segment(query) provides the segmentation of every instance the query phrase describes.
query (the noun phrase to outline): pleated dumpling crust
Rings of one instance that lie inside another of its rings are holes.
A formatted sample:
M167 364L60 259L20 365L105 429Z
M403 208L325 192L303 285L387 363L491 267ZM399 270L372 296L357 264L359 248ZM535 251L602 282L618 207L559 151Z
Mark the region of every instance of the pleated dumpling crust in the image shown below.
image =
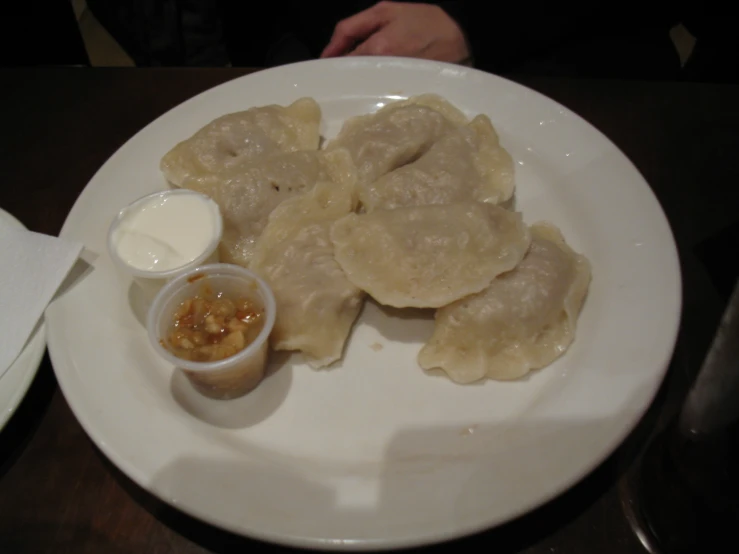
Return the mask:
M374 113L352 117L345 122L337 137L328 144L326 149L343 148L347 149L356 165L359 184L371 183L383 175L413 160L425 152L442 136L451 129L468 123L466 116L459 110L437 95L425 94L404 100L390 103Z
M285 107L276 105L256 107L219 117L195 132L191 137L180 142L164 155L159 165L167 181L176 186L182 186L186 180L196 180L216 173L231 172L237 168L250 165L272 155L289 152L318 149L320 137L319 130L321 110L316 101L310 98L302 98Z
M469 383L484 379L509 380L522 377L532 370L547 366L563 354L575 338L577 322L591 279L590 262L583 256L573 251L566 243L560 231L549 223L537 223L531 227L532 242L528 253L516 268L498 277L483 291L437 310L435 328L432 337L419 353L418 360L423 369L441 369L456 383Z
M376 211L363 214L350 214L337 221L331 229L331 239L335 247L335 256L350 281L383 304L395 307L437 308L482 290L499 274L512 269L520 262L529 246L530 234L520 214L495 205L476 202L454 203Z
M514 170L511 156L500 144L498 136L489 118L485 115L478 115L467 125L450 129L441 137L417 160L396 169L373 182L360 185L360 201L367 212L379 209L393 209L399 207L449 203L460 201L473 200L498 204L509 200L514 190Z
M334 249L329 237L330 226L338 219L356 209L355 180L350 172L337 172L336 182L321 182L310 191L285 201L273 211L264 230L256 243L250 268L265 278L272 288L277 304L276 322L270 338L271 346L276 350L301 350L313 368L328 366L340 358L354 322L359 314L365 294L350 282L334 258Z
M299 151L270 157L230 173L215 174L198 179L187 179L182 186L206 194L219 204L224 223L223 237L219 247L220 261L248 266L256 241L267 223L268 216L282 201L311 190L319 180L327 180L326 163L330 163L321 151Z

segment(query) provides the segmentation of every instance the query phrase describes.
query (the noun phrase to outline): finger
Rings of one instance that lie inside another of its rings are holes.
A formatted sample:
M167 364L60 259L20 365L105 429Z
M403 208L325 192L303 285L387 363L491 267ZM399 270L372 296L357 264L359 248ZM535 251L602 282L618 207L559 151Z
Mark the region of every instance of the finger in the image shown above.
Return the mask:
M402 42L393 31L392 24L379 30L354 48L348 55L355 56L395 56L404 54Z
M376 5L370 8L341 21L337 24L329 43L324 49L320 56L321 58L337 56L345 54L351 50L357 42L363 41L387 23L387 16L384 9L379 9L381 5Z

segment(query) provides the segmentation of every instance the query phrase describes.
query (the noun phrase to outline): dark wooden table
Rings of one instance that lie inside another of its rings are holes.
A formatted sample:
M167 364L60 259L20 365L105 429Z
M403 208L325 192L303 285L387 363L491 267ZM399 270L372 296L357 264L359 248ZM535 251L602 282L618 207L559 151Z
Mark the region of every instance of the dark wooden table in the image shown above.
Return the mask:
M551 79L515 77L519 81L563 103L604 132L630 157L654 189L671 220L680 251L685 289L681 334L669 375L651 410L625 444L580 484L544 507L503 527L453 543L425 549L436 551L477 544L501 553L644 553L622 510L623 477L647 437L673 414L707 349L721 313L732 268L721 252L737 245L725 231L739 221L739 87L723 85ZM0 553L166 553L241 552L278 548L225 533L192 519L164 505L125 477L95 448L73 416L57 385L47 356L27 396L0 436ZM250 71L243 69L45 69L0 70L0 170L0 206L19 218L32 230L57 235L77 196L103 162L133 134L162 113L207 88Z

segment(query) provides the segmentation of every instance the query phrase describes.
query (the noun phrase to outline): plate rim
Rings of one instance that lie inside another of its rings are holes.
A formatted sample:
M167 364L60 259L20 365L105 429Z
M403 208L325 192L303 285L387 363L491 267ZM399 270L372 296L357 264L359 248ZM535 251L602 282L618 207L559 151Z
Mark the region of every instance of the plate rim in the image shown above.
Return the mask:
M47 339L49 354L61 391L79 423L97 447L138 486L173 508L218 528L246 537L292 547L341 551L390 550L441 543L486 531L513 520L546 504L584 479L616 450L636 427L652 404L663 383L675 350L683 308L683 281L675 235L661 203L646 179L632 161L608 136L571 109L540 92L510 79L475 69L442 62L399 57L355 57L352 63L364 63L366 67L380 68L384 65L408 64L415 66L468 71L503 82L558 108L600 136L618 154L644 186L644 192L650 196L663 221L669 234L672 266L675 271L673 307L675 312L669 332L670 339L658 373L655 369L652 386L645 396L648 400L633 413L628 424L621 427L598 456L591 456L581 472L551 488L532 505L522 507L499 521L456 525L454 532L433 532L400 539L340 539L304 537L262 531L252 527L247 530L210 517L196 508L171 502L153 483L148 483L139 476L135 467L116 453L106 440L99 436L92 423L69 398L75 396L59 373L58 367L64 357L63 348L51 322ZM64 223L60 235L64 237L72 223L71 218L87 188L113 157L161 119L201 96L217 89L233 86L234 82L248 79L253 75L269 72L284 72L292 67L318 63L341 65L341 61L333 60L313 60L264 69L235 77L198 93L167 110L137 131L103 162L77 198Z

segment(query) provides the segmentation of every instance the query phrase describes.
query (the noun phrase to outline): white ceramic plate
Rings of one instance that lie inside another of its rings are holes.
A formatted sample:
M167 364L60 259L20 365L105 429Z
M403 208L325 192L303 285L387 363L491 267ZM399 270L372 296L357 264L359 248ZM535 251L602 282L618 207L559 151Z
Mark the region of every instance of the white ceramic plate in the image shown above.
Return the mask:
M37 326L24 348L12 364L0 378L0 429L2 429L13 414L24 397L33 379L36 374L46 348L46 332L45 325L42 319ZM0 223L6 224L20 228L25 228L23 224L10 214L0 208Z
M618 446L649 405L663 377L673 348L679 319L681 280L674 241L661 208L639 172L609 140L572 112L537 93L506 80L464 67L396 58L358 58L307 62L256 73L209 90L163 115L132 138L101 168L75 203L61 236L81 241L98 255L93 272L48 309L49 347L59 383L76 416L97 445L134 481L185 512L234 532L286 544L334 549L392 548L439 541L496 525L534 508L578 481ZM471 114L488 113L516 162L518 206L529 223L546 217L560 227L570 244L593 262L593 283L580 320L577 341L559 362L518 382L462 386L422 373L414 359L423 341L430 335L432 322L367 305L354 331L343 363L332 370L315 372L296 357L275 359L279 370L241 401L220 402L201 399L173 369L157 359L131 306L127 280L117 275L105 250L106 228L119 208L138 197L167 186L157 167L161 156L178 141L219 115L257 105L290 102L303 95L317 98L324 110L325 134L332 136L347 116L371 111L389 100L430 91L439 93Z

